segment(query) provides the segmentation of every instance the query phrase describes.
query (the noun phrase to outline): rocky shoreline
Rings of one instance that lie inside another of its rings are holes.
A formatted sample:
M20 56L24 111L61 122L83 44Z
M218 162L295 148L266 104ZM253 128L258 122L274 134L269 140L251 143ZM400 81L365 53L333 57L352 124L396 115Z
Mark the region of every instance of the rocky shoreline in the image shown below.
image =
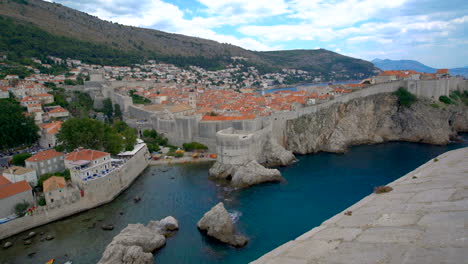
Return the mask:
M416 142L440 145L448 144L451 140L457 138L457 132L468 132L468 107L462 104L456 105L447 105L435 108L431 100L419 98L417 102L409 107L400 106L397 97L392 94L378 94L353 100L347 103L337 103L316 113L304 115L296 119L288 120L286 124L286 148L297 154L308 154L322 151L327 152L341 153L346 152L348 146L366 144L382 143L389 141L399 141Z

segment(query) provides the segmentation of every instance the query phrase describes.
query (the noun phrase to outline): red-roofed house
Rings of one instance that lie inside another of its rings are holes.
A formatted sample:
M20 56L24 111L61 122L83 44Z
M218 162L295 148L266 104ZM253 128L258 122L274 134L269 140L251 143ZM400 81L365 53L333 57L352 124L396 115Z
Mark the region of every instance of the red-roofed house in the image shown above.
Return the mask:
M79 149L67 154L65 157L65 167L70 169L71 178L73 182L75 182L79 184L89 179L96 177L100 177L104 176L112 169L110 153L103 152L89 149Z
M69 117L70 115L69 111L59 106L57 107L55 107L49 110L47 113L50 119L51 118L58 118Z
M15 206L19 203L27 202L31 205L34 205L34 199L32 193L32 189L28 182L23 180L15 183L10 182L9 180L4 177L0 175L0 218L2 218L15 214Z
M61 172L65 170L64 159L64 153L55 151L54 149L50 149L38 153L25 160L26 166L28 168L34 169L38 175L40 175L48 173Z
M54 98L53 95L46 93L43 93L35 95L33 97L41 101L42 104L49 104L54 102Z
M63 123L62 121L53 121L55 122L48 123L44 123L40 125L40 134L41 136L39 141L39 145L43 148L50 148L56 146L57 142L56 136L60 129Z

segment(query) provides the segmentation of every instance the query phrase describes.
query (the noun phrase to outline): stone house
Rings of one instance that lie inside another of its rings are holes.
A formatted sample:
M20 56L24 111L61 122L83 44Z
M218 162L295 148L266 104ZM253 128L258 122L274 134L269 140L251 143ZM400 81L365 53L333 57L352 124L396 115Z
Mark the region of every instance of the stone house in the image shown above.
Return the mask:
M56 136L60 130L61 127L63 123L62 121L53 121L55 122L41 124L40 127L40 134L39 145L43 148L48 148L55 147L57 143L57 139Z
M50 149L38 153L29 158L25 161L27 169L28 167L36 171L37 175L42 175L48 173L62 172L65 170L64 159L64 153L58 152L54 149Z
M59 106L51 108L53 107L47 109L47 114L49 118L65 118L70 116L70 115L69 111Z
M54 102L54 98L53 95L46 93L40 93L42 94L37 94L33 96L35 98L41 102L43 104L49 104Z
M19 203L27 202L31 205L34 205L34 199L31 186L29 185L27 181L21 181L13 183L6 178L0 175L0 218L2 218L15 214L15 206Z
M69 181L68 184L63 177L53 176L43 182L43 190L47 206L51 208L59 207L66 204L74 203L80 199L80 191L77 187L72 185Z
M32 186L36 186L38 182L38 180L36 172L34 169L17 166L12 166L3 171L3 176L9 180L10 182L14 183L22 181L26 181Z

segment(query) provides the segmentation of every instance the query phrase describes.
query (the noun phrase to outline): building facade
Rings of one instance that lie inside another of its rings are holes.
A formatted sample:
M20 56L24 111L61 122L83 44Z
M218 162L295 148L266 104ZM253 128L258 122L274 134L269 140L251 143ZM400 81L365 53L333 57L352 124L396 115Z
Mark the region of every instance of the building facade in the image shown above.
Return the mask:
M16 166L12 166L3 171L3 176L9 180L10 182L14 183L22 181L26 181L32 186L36 186L38 182L36 171L34 169Z
M38 175L42 175L48 173L62 172L65 170L64 159L65 156L64 153L58 152L53 149L49 149L38 153L29 158L25 160L26 167L34 170Z

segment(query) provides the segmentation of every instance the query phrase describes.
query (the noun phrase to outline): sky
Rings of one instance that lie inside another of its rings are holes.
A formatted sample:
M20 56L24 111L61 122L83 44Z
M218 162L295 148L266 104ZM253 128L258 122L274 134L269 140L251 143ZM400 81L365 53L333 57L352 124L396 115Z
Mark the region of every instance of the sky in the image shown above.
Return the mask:
M230 43L247 49L260 51L322 48L365 60L379 59L408 59L417 60L429 66L437 68L448 68L468 66L468 0L276 0L54 0L54 2L97 16L101 19L122 24L154 29L215 40L224 43Z

